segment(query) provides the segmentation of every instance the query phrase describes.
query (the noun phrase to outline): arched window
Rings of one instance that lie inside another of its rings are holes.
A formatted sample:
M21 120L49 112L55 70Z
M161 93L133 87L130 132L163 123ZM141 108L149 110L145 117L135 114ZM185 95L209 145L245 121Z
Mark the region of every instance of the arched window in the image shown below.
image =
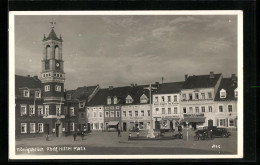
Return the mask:
M55 51L55 59L59 59L59 48L56 44L55 48L54 53Z
M51 55L51 49L49 45L47 45L46 48L46 59L50 59Z

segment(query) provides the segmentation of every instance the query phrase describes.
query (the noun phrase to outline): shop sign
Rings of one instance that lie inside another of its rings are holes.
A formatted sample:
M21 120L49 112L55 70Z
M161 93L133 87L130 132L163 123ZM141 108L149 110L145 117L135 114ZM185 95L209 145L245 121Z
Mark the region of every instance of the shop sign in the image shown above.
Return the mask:
M187 117L193 118L200 117L204 117L204 114L185 114L182 116Z

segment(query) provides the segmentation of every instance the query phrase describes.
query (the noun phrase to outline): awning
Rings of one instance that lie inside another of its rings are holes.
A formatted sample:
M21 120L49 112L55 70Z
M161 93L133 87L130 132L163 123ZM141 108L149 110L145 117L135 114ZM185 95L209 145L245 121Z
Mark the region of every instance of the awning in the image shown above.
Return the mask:
M198 123L202 123L200 122L204 123L205 121L205 117L198 117L194 118L196 117L193 117L189 118L185 118L181 120L181 123L188 121L189 123L193 122Z
M110 126L115 126L120 122L118 121L110 121L110 123L109 121L107 125Z

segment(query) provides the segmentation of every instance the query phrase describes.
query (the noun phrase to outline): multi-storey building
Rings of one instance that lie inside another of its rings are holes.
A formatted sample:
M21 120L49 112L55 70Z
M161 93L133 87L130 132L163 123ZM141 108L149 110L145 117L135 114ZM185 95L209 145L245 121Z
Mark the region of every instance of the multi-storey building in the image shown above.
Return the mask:
M210 126L217 125L216 121L214 121L215 116L214 99L220 84L222 78L222 74L215 74L211 71L209 75L195 75L187 77L187 75L185 75L185 79L186 79L181 90L181 112L183 115L183 120L180 122L183 123L185 127L186 126L186 122L188 122L189 126L195 129L199 126Z
M237 86L237 77L233 73L231 77L232 78L222 78L221 82L218 89L214 101L215 99L215 113L214 117L216 126L221 127L236 128L237 126L237 99L238 95Z
M145 86L140 86L134 85L132 84L127 93L126 99L125 97L124 99L125 101L121 108L122 110L122 121L121 125L122 131L125 131L134 130L137 128L141 130L145 130L150 129L151 115L151 107L149 103L150 99L149 92L147 89L144 89Z
M153 118L153 129L173 129L178 126L178 122L182 117L180 110L180 93L182 86L185 82L174 82L172 83L167 83L159 84L157 89L153 93L153 99L152 108L153 110L152 114Z
M87 119L85 111L85 106L93 97L98 91L99 89L99 85L96 86L80 87L75 90L66 91L66 100L64 110L64 114L66 115L65 120L65 131L67 134L71 134L72 132L77 131L87 130Z

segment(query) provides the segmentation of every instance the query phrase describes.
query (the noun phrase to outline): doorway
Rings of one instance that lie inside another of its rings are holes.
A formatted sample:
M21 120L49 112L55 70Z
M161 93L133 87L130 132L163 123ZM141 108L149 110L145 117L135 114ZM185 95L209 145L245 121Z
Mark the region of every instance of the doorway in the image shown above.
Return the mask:
M59 130L60 124L56 124L56 132L55 130L56 134L56 137L59 137Z
M87 123L87 131L90 132L90 123Z
M45 124L44 127L44 133L49 135L49 124Z
M160 121L155 121L155 129L160 129Z
M170 130L173 130L173 123L174 122L170 121Z
M196 129L196 123L194 121L192 124L192 127L195 131Z
M212 127L213 125L213 120L209 119L211 120L208 120L208 126Z
M126 131L126 127L127 129L126 125L127 126L125 122L123 124L123 131Z

